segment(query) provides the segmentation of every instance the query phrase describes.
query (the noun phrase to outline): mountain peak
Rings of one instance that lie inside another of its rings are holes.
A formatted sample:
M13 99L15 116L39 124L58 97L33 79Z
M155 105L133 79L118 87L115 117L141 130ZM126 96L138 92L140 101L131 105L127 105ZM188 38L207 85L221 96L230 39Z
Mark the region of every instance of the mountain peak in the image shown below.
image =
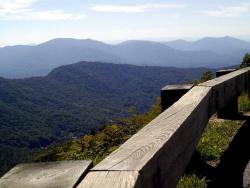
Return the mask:
M129 40L122 42L117 45L123 46L121 45L128 45L138 43L142 43L149 42L151 41L139 40Z
M190 41L180 40L164 43L142 40L129 40L116 45L112 45L88 38L86 39L58 38L51 40L36 46L22 46L18 47L0 48L0 61L3 62L0 67L0 76L4 76L10 78L34 76L38 76L45 75L54 68L63 65L69 64L80 61L96 61L116 63L124 63L138 65L146 65L150 66L154 65L163 66L188 67L198 67L203 66L214 67L227 66L239 63L241 60L244 54L250 50L250 43L228 36L218 38L207 37L197 41L188 42Z
M243 41L239 39L231 36L224 36L222 37L205 37L195 42L204 41ZM245 42L244 40L243 42Z
M161 47L166 49L167 48L171 49L172 50L174 50L168 47L168 46L161 44L163 43L153 41L141 40L127 40L129 41L125 41L117 45L118 46L130 46L139 47L137 48L142 47Z

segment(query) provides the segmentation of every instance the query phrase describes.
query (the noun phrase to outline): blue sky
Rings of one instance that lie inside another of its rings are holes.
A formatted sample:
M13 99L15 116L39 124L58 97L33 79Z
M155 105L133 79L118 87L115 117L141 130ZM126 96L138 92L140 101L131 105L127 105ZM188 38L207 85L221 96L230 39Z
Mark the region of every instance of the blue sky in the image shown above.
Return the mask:
M206 36L219 37L229 35L250 41L250 0L243 1L241 0L212 0L208 1L194 0L146 0L128 0L124 1L114 0L0 0L0 46L18 44L39 43L54 38L60 38L64 37L73 38L89 38L109 42L116 42L124 40L133 39L162 40L169 40L181 38L191 40L199 39Z

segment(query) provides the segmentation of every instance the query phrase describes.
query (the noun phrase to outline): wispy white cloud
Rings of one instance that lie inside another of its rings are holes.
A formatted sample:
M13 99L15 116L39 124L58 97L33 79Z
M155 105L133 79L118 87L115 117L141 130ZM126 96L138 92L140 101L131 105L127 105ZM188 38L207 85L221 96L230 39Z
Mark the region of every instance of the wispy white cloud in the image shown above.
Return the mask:
M17 13L27 11L32 5L32 4L36 2L38 0L0 0L0 10L1 12L10 13Z
M250 14L250 3L246 3L236 6L232 6L220 7L219 9L215 10L210 10L202 11L202 13L212 16L221 17L233 17L240 16L246 14Z
M34 21L54 21L71 20L80 20L86 17L82 14L75 14L67 13L63 10L47 10L45 11L25 11L27 12L11 15L3 16L3 19L7 20L11 20Z
M0 20L17 20L36 21L41 20L48 21L52 21L73 20L79 20L84 18L87 17L83 14L68 13L61 9L57 10L46 10L38 11L33 9L32 7L34 3L38 1L39 0L0 0Z
M94 11L105 12L124 13L137 13L144 12L148 10L157 9L168 9L179 8L183 8L184 6L185 5L178 4L160 3L152 3L150 4L132 5L120 5L102 4L95 4L91 5L90 9Z

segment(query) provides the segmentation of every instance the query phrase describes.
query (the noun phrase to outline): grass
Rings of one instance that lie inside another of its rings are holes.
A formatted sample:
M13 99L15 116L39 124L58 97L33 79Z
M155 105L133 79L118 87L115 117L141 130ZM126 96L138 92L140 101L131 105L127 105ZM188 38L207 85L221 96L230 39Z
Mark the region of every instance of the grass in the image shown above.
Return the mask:
M242 124L242 121L238 121L226 120L218 121L210 120L206 129L201 138L199 143L197 147L197 151L200 152L201 156L206 162L216 164L220 159L220 158L229 145L230 141ZM206 188L207 186L208 180L205 179L205 177L199 177L198 173L196 174L185 174L180 180L177 186L177 188Z
M243 122L239 121L226 120L221 122L216 122L210 121L197 147L198 152L200 152L202 157L205 161L218 160L219 160L225 150L228 146L232 137L233 137L236 132L240 127L242 123Z
M180 180L177 186L177 188L206 188L207 186L207 181L205 179L201 179L201 178L194 174L190 174L192 175L184 175Z
M202 157L207 163L218 164L221 157L227 148L232 138L236 133L242 124L242 121L230 120L222 120L214 119L210 120L206 129L203 134L197 147L197 149L200 153ZM205 177L201 177L197 174L185 174L180 180L176 188L206 188L208 185L208 180L205 179ZM245 113L250 111L250 101L247 94L243 93L238 99L239 112Z
M244 93L238 98L238 104L240 113L241 112L246 112L250 111L250 101L248 97L248 94Z

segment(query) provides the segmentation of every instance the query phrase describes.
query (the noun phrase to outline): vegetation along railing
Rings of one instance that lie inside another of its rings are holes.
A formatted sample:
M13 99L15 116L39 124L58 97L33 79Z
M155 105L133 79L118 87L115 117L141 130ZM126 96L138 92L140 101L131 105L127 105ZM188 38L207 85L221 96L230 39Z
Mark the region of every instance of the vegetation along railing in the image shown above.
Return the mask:
M183 174L187 165L188 164L211 115L218 111L221 116L231 116L235 111L235 102L240 94L244 91L249 90L250 86L250 68L244 68L224 75L193 87L189 85L181 87L182 97L169 107L165 105L164 110L161 114L128 140L115 151L94 167L87 172L85 177L78 175L82 179L78 185L73 185L80 188L99 187L103 188L140 187L146 188L159 187L175 187L178 181ZM163 91L169 89L168 87L162 90L162 99L169 92ZM5 175L0 181L0 185L10 177Z

